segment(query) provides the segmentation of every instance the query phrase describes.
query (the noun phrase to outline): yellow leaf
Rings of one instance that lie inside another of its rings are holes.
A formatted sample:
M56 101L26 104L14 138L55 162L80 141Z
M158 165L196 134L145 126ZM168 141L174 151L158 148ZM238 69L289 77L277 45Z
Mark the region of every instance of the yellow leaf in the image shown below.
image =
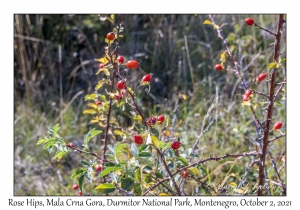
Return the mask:
M93 100L96 99L97 95L94 93L90 94L88 94L84 97L85 101L89 100Z
M95 90L99 90L103 85L103 83L99 83L95 86Z
M220 27L216 24L213 24L213 26L217 31L219 28Z
M250 106L251 105L250 101L244 101L240 104L243 106Z
M159 196L170 196L166 193L160 193Z
M186 170L191 174L195 176L200 177L200 170L199 172L198 168L194 167L191 167Z
M182 99L185 100L187 99L187 96L185 94L181 94Z
M234 192L241 194L244 194L246 192L244 190L238 189L234 189Z
M122 131L118 130L114 130L113 133L116 135L120 135L121 137L124 133Z
M107 68L103 68L103 71L105 75L109 77L110 75L110 73L108 69Z
M159 142L157 137L153 135L151 135L151 138L152 142L155 146L156 147L158 148L159 146Z
M106 59L106 57L102 57L104 58L97 59L95 60L101 63L106 64L110 62L108 61L110 60Z
M99 122L99 126L102 127L106 127L104 123L103 122Z
M89 110L85 110L84 109L83 114L95 114L96 112L96 110L92 109L87 109Z
M210 20L206 20L202 23L205 24L212 24L212 22Z
M88 103L87 105L95 109L97 109L97 105L93 103Z

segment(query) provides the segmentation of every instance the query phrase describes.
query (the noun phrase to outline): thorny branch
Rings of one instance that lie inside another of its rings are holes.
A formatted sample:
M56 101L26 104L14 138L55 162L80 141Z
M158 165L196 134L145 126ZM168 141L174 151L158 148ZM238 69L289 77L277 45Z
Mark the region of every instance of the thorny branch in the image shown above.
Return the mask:
M263 186L264 184L264 180L265 160L269 141L268 139L272 118L274 99L275 94L276 78L276 68L274 68L274 69L271 73L270 85L269 96L269 102L267 110L266 122L265 124L262 143L262 147L260 159L261 162L259 166L258 186ZM280 49L281 33L283 26L283 19L284 15L280 13L279 17L278 26L276 35L276 39L274 49L274 55L273 60L278 63L280 54ZM257 195L259 196L263 195L263 191L262 187L259 187L258 190Z

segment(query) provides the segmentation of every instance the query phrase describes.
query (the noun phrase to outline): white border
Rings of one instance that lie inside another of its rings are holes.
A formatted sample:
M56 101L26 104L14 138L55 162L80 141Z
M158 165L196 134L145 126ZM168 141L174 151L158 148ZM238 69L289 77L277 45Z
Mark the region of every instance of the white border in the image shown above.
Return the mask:
M297 1L261 0L251 0L243 1L239 0L231 1L221 1L217 0L213 1L161 1L156 0L148 1L114 1L103 1L99 0L87 1L56 1L20 0L7 3L1 2L1 16L0 21L1 33L1 50L0 87L2 100L1 101L1 136L0 140L2 148L0 153L1 167L1 174L0 207L8 206L8 198L12 198L16 200L24 200L30 197L14 197L13 194L13 84L13 13L84 13L88 14L93 13L124 13L128 14L133 13L159 13L163 14L186 13L192 14L211 13L229 14L236 13L287 13L287 29L288 34L287 39L287 69L288 67L287 77L288 85L287 90L287 148L288 180L287 197L263 197L262 200L292 200L292 210L300 206L299 191L300 187L297 177L300 173L299 169L297 152L299 148L298 132L299 128L298 120L299 116L299 91L296 85L299 84L298 78L300 70L298 62L299 52L299 24L298 5L292 5ZM238 200L242 198L224 197L218 197L218 200ZM36 200L44 200L51 197L32 197ZM104 200L104 197L97 197L92 200ZM113 197L114 200L122 200L125 198ZM85 200L88 198L82 197L76 200ZM31 207L24 207L21 209L34 209ZM79 209L83 207L69 207L73 209ZM134 207L121 207L125 209L131 209ZM53 207L46 207L42 209L53 209ZM204 199L210 199L210 197L201 197ZM66 200L67 196L62 198ZM172 207L163 207L169 209ZM93 207L98 209L101 207Z

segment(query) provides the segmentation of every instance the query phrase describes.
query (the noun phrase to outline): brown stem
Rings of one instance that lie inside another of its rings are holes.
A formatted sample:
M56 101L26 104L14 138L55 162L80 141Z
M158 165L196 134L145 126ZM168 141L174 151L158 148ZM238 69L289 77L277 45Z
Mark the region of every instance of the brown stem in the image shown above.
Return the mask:
M273 168L276 174L277 178L280 183L282 190L282 192L285 196L286 192L286 186L283 182L277 169L276 163L275 162L270 152L268 152L269 156L270 156Z
M103 158L102 158L95 153L82 150L81 150L77 148L71 147L69 145L65 145L68 147L73 150L77 151L81 154L82 153L91 155L97 158L104 163L107 162L112 162L108 160L107 160Z
M276 34L269 30L260 26L255 23L254 22L254 26L256 26L256 27L269 33L274 36L276 36Z
M256 94L261 95L269 99L269 96L266 94L255 90L251 89L252 92Z
M127 91L128 93L132 99L132 100L134 104L135 109L142 118L142 123L146 126L144 127L148 127L148 126L144 117L142 113L137 105L135 101L135 97L133 93L131 93L128 89Z
M273 107L275 91L276 79L276 68L274 68L274 69L271 73L270 85L269 96L269 104L268 104L266 120L263 136L263 140L262 142L263 144L260 159L259 171L258 180L258 190L257 195L259 196L263 195L263 190L262 186L264 185L264 177L265 161L269 140L268 140L272 117ZM280 14L279 16L278 29L277 27L276 39L274 49L274 55L273 59L276 63L277 62L279 61L280 49L281 33L283 26L283 14Z
M171 178L172 180L178 195L182 195L182 194L179 187L176 182L173 175L169 169L163 155L159 149L154 146L154 147L159 155L160 158L163 163L164 166L167 172Z
M107 117L105 133L104 149L103 152L103 159L105 159L105 154L107 150L108 138L108 133L110 126L110 120L112 105L113 99L111 96L110 98L108 112ZM114 92L113 91L115 78L116 76L115 71L113 74L110 90L110 93Z

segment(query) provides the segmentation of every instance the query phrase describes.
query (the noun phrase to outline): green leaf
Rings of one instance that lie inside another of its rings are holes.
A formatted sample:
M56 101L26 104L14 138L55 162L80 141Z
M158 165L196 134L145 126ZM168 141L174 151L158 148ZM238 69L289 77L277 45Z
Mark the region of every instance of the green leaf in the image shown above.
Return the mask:
M116 190L116 186L115 188L114 184L108 183L104 183L106 184L101 184L96 187L95 189L99 191L101 193L107 194L108 193L114 192Z
M86 161L82 160L81 163L81 164L87 166L91 166L89 165L91 164Z
M144 152L140 152L138 155L138 156L143 158L150 157L151 157L151 154L148 152L142 151Z
M157 178L163 179L163 175L158 171L155 171L155 174Z
M49 140L45 139L42 138L38 140L40 141L37 142L37 145L47 142Z
M159 133L156 129L152 128L151 131L151 133L157 137L159 136Z
M55 154L54 159L60 159L66 154L68 153L64 151L59 151Z
M170 142L166 143L162 149L163 150L164 150L170 147L172 143L173 142Z
M281 61L281 63L285 63L286 62L286 58L283 58Z
M268 67L270 69L272 69L276 67L277 66L277 62L273 62L269 64Z
M45 145L44 145L43 149L46 149L50 147L51 145L51 147L58 141L55 139L50 139L50 141L49 139Z
M275 100L275 105L279 107L282 107L282 104L280 102L276 101Z
M59 126L60 124L59 123L57 124L51 128L48 128L48 133L52 135L53 135L54 138L56 138L56 135L60 128Z
M104 177L105 176L111 172L113 172L119 170L123 170L123 168L122 167L118 167L114 166L112 167L108 167L103 170L100 174L100 178Z
M99 134L103 132L101 130L97 130L94 128L88 132L84 137L84 147L87 147L89 140Z
M145 166L143 169L143 171L147 172L145 173L150 173L153 169L149 166Z
M135 173L135 177L140 183L141 181L141 171L140 167L138 167Z
M135 183L134 186L134 195L138 196L142 195L142 189L140 183Z
M183 163L185 166L188 166L188 161L184 158L180 156L178 157L177 157L179 161Z
M52 144L49 148L48 146L48 153L51 154L53 150L53 146Z
M122 151L123 153L126 147L127 149L127 144L126 143L120 144L122 143L117 143L116 146L115 151L117 155L121 153Z
M132 155L137 156L139 155L139 151L135 143L132 143L131 146L130 153L131 151Z
M194 167L191 167L187 169L188 172L193 175L197 177L200 177L200 172L198 168Z
M143 143L139 148L139 152L140 152L148 148L150 146Z
M152 181L151 176L151 174L148 174L144 175L144 180L146 183L150 183Z
M109 175L116 184L117 182L117 180L114 172L110 172Z
M79 169L77 170L73 173L71 177L74 178L88 171L85 170L87 169Z
M121 188L125 190L131 190L133 188L134 180L133 178L128 178L130 177L123 179L121 183Z
M84 176L88 181L90 183L92 183L92 181L90 177L89 173L85 173Z
M82 192L84 190L82 190L84 179L84 177L86 176L82 175L79 179L79 188Z

